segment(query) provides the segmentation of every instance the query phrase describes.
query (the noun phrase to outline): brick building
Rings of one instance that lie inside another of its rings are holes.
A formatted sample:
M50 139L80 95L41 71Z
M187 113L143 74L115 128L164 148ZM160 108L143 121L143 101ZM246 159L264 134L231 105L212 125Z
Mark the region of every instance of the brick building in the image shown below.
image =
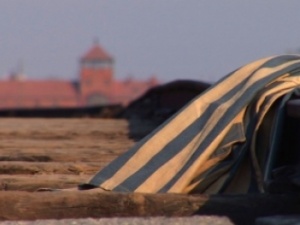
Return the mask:
M156 78L152 77L147 80L138 80L129 78L121 81L114 78L114 59L98 44L94 44L90 50L86 52L80 60L80 68L78 80L74 81L54 80L55 79L41 80L33 80L25 79L22 74L18 73L12 74L9 79L0 81L0 109L15 108L39 108L78 107L96 105L111 104L120 103L125 105L142 94L150 88L155 86L159 83Z

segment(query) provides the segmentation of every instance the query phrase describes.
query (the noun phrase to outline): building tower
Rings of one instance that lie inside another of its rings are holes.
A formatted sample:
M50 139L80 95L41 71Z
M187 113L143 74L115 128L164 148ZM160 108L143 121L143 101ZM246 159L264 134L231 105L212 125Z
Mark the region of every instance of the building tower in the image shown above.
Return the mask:
M80 59L80 89L82 100L84 105L92 105L107 104L109 101L108 97L114 82L113 71L113 67L114 61L112 57L96 42L95 42L91 49Z

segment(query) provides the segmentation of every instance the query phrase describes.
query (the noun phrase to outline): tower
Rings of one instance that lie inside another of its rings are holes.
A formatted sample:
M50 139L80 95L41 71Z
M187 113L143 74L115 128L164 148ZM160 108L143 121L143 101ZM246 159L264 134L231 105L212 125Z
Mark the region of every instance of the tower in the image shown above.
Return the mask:
M80 89L81 95L83 99L83 103L86 105L105 104L109 102L108 97L112 86L114 81L113 74L113 67L114 61L112 57L96 42L95 42L91 49L84 54L80 61Z

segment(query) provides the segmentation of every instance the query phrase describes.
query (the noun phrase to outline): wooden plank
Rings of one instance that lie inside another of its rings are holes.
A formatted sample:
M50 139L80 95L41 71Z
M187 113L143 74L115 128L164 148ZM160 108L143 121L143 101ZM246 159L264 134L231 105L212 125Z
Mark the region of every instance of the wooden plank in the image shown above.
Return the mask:
M13 175L18 175L22 174L24 175L28 174L32 175L39 174L64 174L77 175L86 174L90 175L95 174L99 170L109 163L104 161L98 162L92 162L88 163L84 162L46 162L48 163L40 162L35 162L13 161L0 161L0 174Z
M126 121L122 120L85 119L0 119L0 123L1 127L0 132L0 161L20 161L43 162L91 162L95 161L107 163L114 159L115 157L124 152L134 144L134 141L128 138L128 125Z
M34 191L40 188L48 187L51 188L64 188L75 187L79 184L85 182L98 171L134 144L134 141L128 138L128 124L125 120L95 119L91 118L85 119L24 119L19 118L15 119L0 119L0 190L25 191Z
M0 192L0 218L3 220L31 220L42 219L83 218L92 217L96 218L105 217L131 217L135 216L139 217L158 216L176 217L181 216L204 215L220 215L228 217L237 224L253 224L254 220L259 217L275 215L279 213L282 215L292 215L300 212L300 195L293 196L287 195L274 196L262 194L260 195L238 195L234 196L228 195L213 196L193 195L167 194L144 194L134 193L126 194L122 193L102 192L98 189L93 190L73 192L43 192L39 193L17 192Z
M98 119L91 118L75 119L50 119L34 118L30 119L16 118L2 119L0 121L0 190L11 190L34 191L39 188L45 187L56 188L64 188L75 187L79 184L86 181L94 174L134 144L134 141L128 138L128 124L126 120Z
M62 150L56 149L45 149L41 150L33 148L29 149L23 149L19 151L15 149L6 148L6 149L1 150L0 161L14 161L37 162L98 162L110 162L114 159L120 154L114 153L106 152L100 149L83 149L77 150L79 149L73 149L66 152ZM120 152L124 152L124 149L120 149L119 153Z
M0 175L0 191L27 191L32 192L36 191L41 188L56 188L60 189L67 188L73 188L78 186L78 184L84 183L88 181L91 177L91 175L80 175L58 174L43 174L39 175Z

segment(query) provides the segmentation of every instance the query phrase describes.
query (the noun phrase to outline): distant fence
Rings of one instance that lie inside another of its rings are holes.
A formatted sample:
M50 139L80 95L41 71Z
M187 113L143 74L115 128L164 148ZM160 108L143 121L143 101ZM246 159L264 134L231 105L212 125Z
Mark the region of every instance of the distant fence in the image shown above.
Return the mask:
M37 117L50 118L79 118L86 117L109 118L117 118L123 110L123 106L118 104L114 105L105 105L97 106L83 107L53 108L49 108L29 109L25 108L15 109L0 109L0 117L18 117L33 118Z

